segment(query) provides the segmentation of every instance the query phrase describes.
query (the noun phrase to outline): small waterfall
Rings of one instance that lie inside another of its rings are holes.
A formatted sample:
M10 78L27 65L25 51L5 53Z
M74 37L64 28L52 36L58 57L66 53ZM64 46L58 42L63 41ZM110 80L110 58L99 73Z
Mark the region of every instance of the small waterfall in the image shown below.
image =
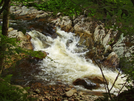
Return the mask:
M39 68L43 71L38 74L40 75L35 75L36 78L41 79L47 82L49 82L49 84L54 84L59 80L60 80L66 84L72 84L72 82L79 78L89 77L91 76L102 77L101 71L100 70L98 66L94 65L90 59L85 59L85 55L88 50L85 50L85 47L78 47L79 43L78 43L80 39L78 36L75 36L75 33L70 33L72 32L67 33L67 32L60 30L62 29L57 28L57 34L58 34L57 38L51 38L50 36L46 36L39 32L34 30L28 33L32 38L31 37L31 41L34 47L34 50L37 51L39 50L44 51L48 53L48 56L41 61L39 62L40 66ZM107 69L104 69L103 71L107 80L109 84L109 88L111 87L118 73ZM122 76L124 75L120 75L113 88L112 91L113 92L121 88L121 86L120 84L124 83L125 77L123 80ZM102 87L98 89L93 89L96 91L105 91L104 86L105 85L101 85Z

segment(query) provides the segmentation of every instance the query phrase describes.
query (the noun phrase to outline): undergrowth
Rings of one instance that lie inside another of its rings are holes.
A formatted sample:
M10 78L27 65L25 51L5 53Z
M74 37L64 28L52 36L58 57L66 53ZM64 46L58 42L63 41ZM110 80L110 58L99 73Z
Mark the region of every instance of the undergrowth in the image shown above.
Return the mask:
M20 89L17 87L13 86L10 84L10 80L12 76L13 75L7 75L7 76L3 78L0 76L0 101L28 101L27 96L28 94L27 93L23 93L24 89Z

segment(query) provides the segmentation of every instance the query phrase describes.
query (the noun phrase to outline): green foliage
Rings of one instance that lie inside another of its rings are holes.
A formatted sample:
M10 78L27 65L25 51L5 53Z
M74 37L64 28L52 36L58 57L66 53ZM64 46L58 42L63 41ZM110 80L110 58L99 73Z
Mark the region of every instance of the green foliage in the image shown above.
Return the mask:
M125 57L121 58L120 62L121 60L121 68L123 71L128 77L128 81L134 80L134 54L132 54L131 58L129 57L130 58Z
M2 33L2 29L1 31L2 27L1 25L0 28L0 33Z
M6 65L13 63L14 60L10 59L13 57L11 56L14 56L22 52L25 53L27 52L25 51L19 47L17 47L17 42L20 42L18 41L14 38L8 38L8 37L1 34L0 35L0 40L1 38L0 43L0 59L3 59L4 60L3 63L4 61L3 66ZM1 68L2 70L2 67Z
M13 56L17 55L19 59L19 54L22 53L26 54L24 55L26 56L30 56L39 58L43 58L46 57L46 54L45 54L40 51L35 51L23 49L22 48L17 46L17 43L20 42L16 40L18 39L12 38L8 38L8 37L1 34L0 35L0 48L2 48L0 51L0 56L1 60L3 58L5 58L4 64L9 64L14 62L12 61L11 60L12 56ZM4 46L4 50L2 50L3 48ZM20 58L22 58L21 56ZM14 64L15 66L15 63Z
M34 2L34 0L24 0L23 3L24 5L29 6L33 6L37 8L38 9L48 11L53 11L54 13L55 14L59 12L60 12L64 15L68 15L72 17L72 16L77 15L79 15L82 10L80 6L79 7L80 3L79 2L78 4L78 0L74 0L77 1L77 3L75 3L70 0L52 0L44 1L43 3L43 1L38 4L37 2ZM19 2L21 1L16 1ZM17 0L13 0L15 1ZM30 1L32 2L29 2Z
M43 7L43 10L49 11L53 11L55 14L59 12L60 12L64 15L68 15L72 17L72 16L77 15L79 15L81 11L80 7L73 3L69 0L50 0L48 1L43 3L39 5L36 5L38 9L42 9Z
M13 75L7 75L7 76L3 78L0 76L0 101L28 101L27 96L28 95L23 93L24 90L22 89L20 89L14 86L10 85L10 80L12 76Z
M10 0L12 1L11 4L12 6L17 5L21 5L19 4L24 5L25 5L30 2L34 2L36 0Z
M117 20L117 24L120 24L121 21L125 22L125 24L130 22L133 20L128 20L129 19L133 18L134 13L133 15L134 8L132 7L133 5L130 0L81 0L83 1L79 0L45 0L39 3L35 2L35 0L27 0L21 1L19 0L19 2L23 2L24 5L28 6L32 6L37 7L35 8L42 10L55 12L53 13L56 14L61 11L62 15L67 15L71 17L80 15L81 14L85 14L85 10L87 14L86 15L94 17L97 19L102 20L103 20L105 16L107 20L105 23L107 26L112 26L110 25L114 23L113 22L109 20L114 19L115 19L115 16ZM17 0L13 0L13 1L17 1L18 2ZM127 20L127 22L125 21ZM122 29L124 29L123 27Z
M2 35L0 32L0 59L4 59L5 59L4 64L4 65L7 64L5 65L12 63L13 63L14 66L16 64L12 62L14 61L11 60L12 56L17 55L15 54L25 53L27 57L28 56L31 55L31 56L39 58L45 57L43 53L41 52L35 51L37 52L35 52L28 50L25 49L25 50L19 47L17 47L17 43L18 43L17 39L13 38L7 38L9 37ZM5 77L1 77L1 74L0 76L0 101L32 101L32 99L28 98L27 99L28 94L24 94L23 91L24 91L23 89L19 89L18 87L13 86L10 84L10 80L12 76L13 75L8 75ZM1 27L0 30L1 32ZM2 69L1 67L0 69ZM0 60L1 61L3 60Z

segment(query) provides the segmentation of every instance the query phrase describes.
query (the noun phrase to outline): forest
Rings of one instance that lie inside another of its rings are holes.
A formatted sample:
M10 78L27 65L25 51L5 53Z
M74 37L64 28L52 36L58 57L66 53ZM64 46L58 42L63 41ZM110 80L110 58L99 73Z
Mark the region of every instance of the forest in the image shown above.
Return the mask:
M132 51L130 55L130 56L127 57L125 53L129 52L131 48L126 48L125 52L123 53L125 54L120 57L119 58L119 64L117 69L116 67L116 70L125 74L126 80L125 82L117 93L117 96L114 96L111 92L111 90L119 77L120 73L117 75L113 83L111 88L108 87L107 79L100 64L97 60L97 59L99 59L94 57L98 55L91 56L92 59L95 59L94 62L99 67L100 71L102 74L103 80L101 81L105 82L105 88L107 92L103 95L104 96L95 100L98 101L130 101L134 100L134 95L133 97L134 91L133 85L134 75L134 33L133 35L134 29L134 0L22 0L0 0L0 22L1 20L0 29L0 99L1 101L85 101L83 100L77 99L73 99L73 97L69 100L69 98L63 100L56 98L53 100L50 97L46 100L43 98L40 100L37 98L28 97L31 95L28 93L23 93L26 89L27 91L31 88L30 87L26 87L24 91L24 89L19 89L18 87L12 86L11 79L13 75L12 73L10 74L4 74L5 71L8 71L7 67L12 69L13 70L18 64L21 60L29 58L34 62L33 58L38 60L39 59L46 58L44 57L50 58L51 61L55 61L46 55L50 55L46 51L45 55L43 52L39 51L28 50L18 46L18 43L21 41L14 38L9 38L8 35L10 26L11 28L10 20L13 19L18 20L15 14L11 14L11 12L10 8L15 6L16 7L28 7L26 8L34 7L32 8L39 10L37 11L49 12L47 18L44 19L50 18L55 19L57 18L55 17L64 16L68 16L70 20L71 21L72 21L71 27L75 28L75 20L81 16L82 14L84 19L85 18L91 18L93 22L98 23L103 23L105 28L105 32L107 30L113 29L111 30L114 31L118 30L116 37L112 38L108 43L109 46L112 47L117 43L119 39L123 40L124 36L126 39L124 42L125 46L130 47L132 47ZM26 28L25 30L21 30L19 29L24 29L22 28L18 29L23 32L24 34L27 33ZM122 92L121 91L125 86L127 89L126 91ZM83 34L79 34L79 35L82 39ZM37 19L39 18L33 20L35 23ZM59 18L63 21L65 19ZM72 42L70 41L67 43L69 44ZM91 45L85 44L89 47ZM68 30L71 32L71 28ZM16 59L12 59L13 56ZM83 82L83 79L81 79L81 82ZM36 94L39 91L35 91ZM80 81L78 83L81 85ZM73 84L77 83L77 81L74 83ZM101 61L105 61L105 58L104 60ZM94 43L95 44L98 42Z

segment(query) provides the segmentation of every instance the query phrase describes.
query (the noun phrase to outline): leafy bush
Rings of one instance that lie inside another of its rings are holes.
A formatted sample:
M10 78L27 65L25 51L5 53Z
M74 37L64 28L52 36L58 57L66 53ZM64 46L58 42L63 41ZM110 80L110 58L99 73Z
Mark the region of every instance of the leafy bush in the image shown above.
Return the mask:
M121 68L123 72L125 72L128 77L128 81L131 81L131 79L134 83L134 54L132 54L131 58L129 57L125 57L121 58L120 68Z
M7 75L7 76L3 78L0 76L0 101L28 101L27 96L28 95L23 93L23 89L20 89L14 86L10 85L10 80L12 75Z

